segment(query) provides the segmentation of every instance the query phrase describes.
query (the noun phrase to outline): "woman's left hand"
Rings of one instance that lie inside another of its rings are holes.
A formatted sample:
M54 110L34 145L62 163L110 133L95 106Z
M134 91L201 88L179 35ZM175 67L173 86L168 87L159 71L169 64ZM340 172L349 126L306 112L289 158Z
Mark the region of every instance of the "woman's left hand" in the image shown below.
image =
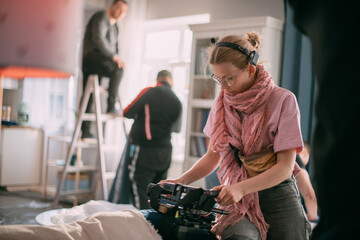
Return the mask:
M240 201L244 195L241 188L238 184L233 184L235 185L230 185L226 186L222 185L214 187L212 190L213 191L220 191L218 196L216 199L218 203L222 206L226 206L234 204Z

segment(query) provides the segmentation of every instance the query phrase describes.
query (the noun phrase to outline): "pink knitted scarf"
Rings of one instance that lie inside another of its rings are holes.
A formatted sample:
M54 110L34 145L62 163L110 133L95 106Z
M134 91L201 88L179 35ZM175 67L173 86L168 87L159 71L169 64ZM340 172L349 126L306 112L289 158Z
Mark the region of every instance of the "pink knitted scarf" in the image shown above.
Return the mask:
M240 153L245 156L249 156L260 151L266 125L269 117L267 100L274 86L272 78L267 70L262 66L257 65L257 74L254 85L246 91L233 96L222 90L218 97L215 109L215 115L211 135L214 150L220 153L221 157L218 174L221 184L226 185L234 184L242 181L248 178L247 172L243 165L241 168L234 158L230 150L229 143L240 150ZM242 220L246 214L250 221L255 224L259 231L262 239L266 239L268 225L265 221L260 208L259 203L258 193L253 193L245 196L236 204L220 208L229 212L229 215L217 215L217 223L213 229L219 236L226 227L233 225Z

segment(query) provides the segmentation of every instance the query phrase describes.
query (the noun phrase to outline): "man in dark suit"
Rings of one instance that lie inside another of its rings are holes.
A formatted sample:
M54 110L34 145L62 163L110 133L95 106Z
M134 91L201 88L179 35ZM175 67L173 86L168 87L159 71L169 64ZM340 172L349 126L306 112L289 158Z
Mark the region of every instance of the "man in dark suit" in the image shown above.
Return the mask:
M119 20L123 19L126 14L128 7L126 0L114 0L107 11L100 11L95 13L88 22L84 38L83 55L83 63L82 67L83 73L83 89L85 88L89 74L97 74L101 76L109 77L110 81L109 82L107 105L107 113L116 113L115 104L116 98L118 94L119 85L123 75L124 63L119 57L118 39L119 31L117 24ZM90 130L90 122L85 121L82 125L82 138L92 137ZM91 112L92 100L90 97L86 112Z

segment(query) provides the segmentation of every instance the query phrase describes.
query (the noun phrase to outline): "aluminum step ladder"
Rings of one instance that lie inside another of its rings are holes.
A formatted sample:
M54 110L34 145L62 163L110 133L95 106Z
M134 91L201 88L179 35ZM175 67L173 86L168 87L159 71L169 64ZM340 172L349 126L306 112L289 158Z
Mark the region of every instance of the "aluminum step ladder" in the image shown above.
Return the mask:
M101 194L100 198L106 200L108 196L106 167L105 164L105 151L108 149L104 145L103 122L115 118L122 117L122 115L116 114L101 114L101 107L100 96L101 88L99 85L99 80L98 75L89 75L86 86L85 87L77 121L65 161L65 163L60 180L56 188L56 193L52 204L57 207L60 196L74 196L87 194L90 195L92 199L96 198L97 183L100 182L101 190ZM63 187L68 173L74 172L73 167L70 166L71 159L75 151L80 147L85 144L80 138L81 124L82 126L83 121L96 121L96 127L97 139L89 143L91 144L95 144L98 150L98 158L95 166L91 167L87 166L82 167L78 166L78 162L76 160L77 170L77 176L81 172L93 172L96 176L95 181L92 177L91 189L81 190L77 189L73 190L61 190ZM90 114L85 112L91 93L93 93L93 98L95 106L95 114ZM126 134L126 129L125 122L123 121L124 134ZM122 112L122 107L119 98L117 100L119 103Z

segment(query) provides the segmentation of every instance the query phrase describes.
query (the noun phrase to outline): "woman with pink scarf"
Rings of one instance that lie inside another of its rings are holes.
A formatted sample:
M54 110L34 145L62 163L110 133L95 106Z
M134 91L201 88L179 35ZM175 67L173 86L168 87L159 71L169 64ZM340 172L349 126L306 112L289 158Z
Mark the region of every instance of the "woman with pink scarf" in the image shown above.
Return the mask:
M208 175L218 167L217 174L221 185L212 189L220 192L217 199L220 208L228 211L230 215L218 215L212 231L222 239L238 239L245 240L252 239L299 240L309 239L310 225L300 202L298 190L294 178L299 171L299 167L295 163L296 154L302 151L303 145L300 127L300 115L296 97L289 91L274 85L270 73L262 66L257 64L260 41L259 36L255 33L248 33L243 36L226 36L216 43L211 53L210 61L213 71L212 79L221 85L221 90L212 107L204 132L210 139L207 153L189 170L177 179L165 181L189 184Z

